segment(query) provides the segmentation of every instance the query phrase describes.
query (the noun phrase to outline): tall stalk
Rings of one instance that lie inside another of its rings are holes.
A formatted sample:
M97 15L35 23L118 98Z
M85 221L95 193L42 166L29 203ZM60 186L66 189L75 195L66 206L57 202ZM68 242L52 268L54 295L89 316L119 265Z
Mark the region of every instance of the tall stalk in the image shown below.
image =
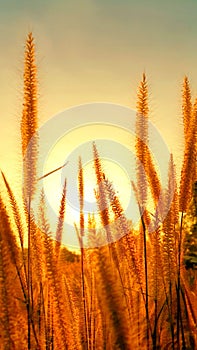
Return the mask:
M24 85L23 110L21 124L22 153L23 159L24 186L23 190L26 207L28 230L28 248L27 271L27 311L28 333L28 349L31 349L31 282L32 278L31 273L31 202L35 191L36 181L37 166L38 144L36 133L38 125L37 112L37 69L35 63L35 52L34 39L31 32L29 33L26 42L24 64Z
M148 268L147 251L147 243L146 232L146 228L142 212L141 214L141 220L143 232L144 250L144 262L145 280L145 306L146 314L147 330L146 335L147 333L147 349L149 349L149 302L148 285ZM141 209L140 210L141 212Z
M178 263L177 282L177 345L179 349L180 347L180 330L181 312L180 293L181 291L181 258L182 240L183 221L183 213L184 215L183 211L181 214L180 231L178 246ZM181 324L181 328L182 330L182 326Z
M181 303L180 299L181 287L181 257L183 233L183 223L184 213L186 213L189 207L192 197L192 186L195 179L196 173L196 148L197 144L196 135L196 120L197 116L195 103L192 109L191 96L189 82L187 77L184 78L182 93L182 109L184 128L184 139L185 143L184 150L184 157L181 171L181 175L179 197L179 210L181 214L180 223L180 230L178 242L178 260L177 283L177 343L180 347L180 327L181 325L182 338L183 343L184 341L184 334L181 311Z
M81 255L81 273L82 293L83 308L84 316L85 337L85 343L86 349L89 349L89 342L88 321L87 312L86 293L85 288L84 267L84 246L83 242L84 232L84 181L82 163L81 158L79 158L79 163L78 182L79 192L80 212L80 232L78 233L78 237L80 245Z
M147 252L147 248L146 227L144 219L143 214L146 208L147 202L147 177L145 171L148 165L147 162L148 131L148 115L149 111L148 102L148 90L147 81L145 73L144 73L141 81L138 88L137 101L136 131L136 144L135 144L137 160L136 168L138 192L139 208L141 219L142 229L143 233L144 253L144 261L145 283L145 289L146 287L145 296L145 307L146 311L147 331L147 349L149 349L149 321L148 288L148 273Z

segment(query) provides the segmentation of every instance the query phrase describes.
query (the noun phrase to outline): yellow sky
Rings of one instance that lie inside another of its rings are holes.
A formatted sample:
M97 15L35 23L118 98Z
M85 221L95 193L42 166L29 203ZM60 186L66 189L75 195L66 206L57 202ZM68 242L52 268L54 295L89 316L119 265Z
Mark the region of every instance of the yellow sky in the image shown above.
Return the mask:
M159 1L111 0L102 1L96 0L74 0L70 2L60 1L37 1L32 2L8 0L7 2L0 1L0 40L1 44L0 67L0 94L1 98L0 129L0 166L16 191L21 189L20 121L22 108L22 86L24 42L28 31L32 30L35 36L39 83L39 119L41 125L55 115L67 108L85 103L98 102L105 102L117 104L135 109L137 87L143 71L147 72L150 94L150 119L157 128L170 151L174 153L176 163L180 172L180 159L183 148L181 110L181 86L184 75L188 74L191 81L193 97L197 94L197 53L195 44L197 28L197 2L192 0ZM80 135L69 135L73 138L67 144L67 152L76 147L77 142L82 143L84 137L81 132ZM54 164L48 163L46 170L52 166L61 165L56 154ZM124 136L121 142L124 143Z

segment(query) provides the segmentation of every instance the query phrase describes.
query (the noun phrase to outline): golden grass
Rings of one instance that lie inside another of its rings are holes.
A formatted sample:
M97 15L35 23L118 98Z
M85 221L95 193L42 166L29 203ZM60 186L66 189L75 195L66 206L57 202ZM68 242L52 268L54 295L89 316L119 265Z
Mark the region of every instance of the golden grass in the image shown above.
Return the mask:
M169 161L168 186L166 190L162 189L158 174L148 147L148 86L145 73L140 83L137 98L136 139L136 155L139 161L136 166L137 183L133 185L141 216L141 222L137 233L126 217L119 198L111 182L104 173L101 160L95 142L93 146L94 167L96 177L95 192L102 228L98 229L94 215L89 215L88 222L84 220L84 176L82 159L79 158L78 184L79 200L79 217L80 227L76 227L80 244L81 254L70 262L68 251L61 244L66 206L66 179L63 187L56 232L56 240L52 240L52 233L46 216L44 192L41 192L39 211L39 227L36 226L31 204L37 181L36 171L38 151L38 140L36 136L31 145L30 141L38 128L37 101L37 70L35 60L34 38L30 32L27 38L25 52L24 85L24 99L21 128L25 186L24 197L28 204L23 213L28 225L23 226L21 215L14 193L4 174L2 174L11 207L9 212L5 205L6 199L0 197L0 350L28 349L109 350L119 349L136 350L155 349L191 350L197 348L197 283L195 270L186 270L183 262L185 233L187 229L185 224L191 212L192 190L193 184L196 179L196 129L197 103L192 104L192 99L188 78L184 77L182 106L185 140L184 159L181 176L180 186L178 186L173 155ZM153 218L148 209L148 192L152 197L152 203L157 207L162 190L162 205L158 206ZM88 237L91 248L85 250L83 242L85 233ZM28 235L28 247L24 247L24 239ZM150 232L149 227L151 222L156 229ZM104 239L108 244L101 245Z

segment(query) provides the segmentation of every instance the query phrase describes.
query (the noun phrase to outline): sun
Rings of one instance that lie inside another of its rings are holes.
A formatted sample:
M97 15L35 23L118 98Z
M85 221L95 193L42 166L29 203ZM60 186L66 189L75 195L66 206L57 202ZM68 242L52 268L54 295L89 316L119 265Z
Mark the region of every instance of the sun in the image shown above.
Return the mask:
M81 157L84 177L84 211L85 225L87 226L89 213L94 214L97 225L97 228L102 227L95 195L95 191L97 188L92 146L93 142L96 143L101 161L103 170L107 178L113 185L114 190L119 199L125 215L129 219L131 219L134 224L138 222L139 218L139 212L134 193L132 192L131 180L136 180L132 178L135 172L135 159L133 147L134 141L131 134L127 131L111 125L89 125L69 131L69 133L62 136L49 150L45 160L43 169L40 169L40 176L48 173L66 163L66 166L51 174L42 180L40 184L44 191L50 224L54 232L57 224L60 204L64 181L67 180L65 224L67 227L66 231L71 233L68 244L73 245L78 244L74 230L74 222L78 225L80 216L78 186L78 171L79 157Z

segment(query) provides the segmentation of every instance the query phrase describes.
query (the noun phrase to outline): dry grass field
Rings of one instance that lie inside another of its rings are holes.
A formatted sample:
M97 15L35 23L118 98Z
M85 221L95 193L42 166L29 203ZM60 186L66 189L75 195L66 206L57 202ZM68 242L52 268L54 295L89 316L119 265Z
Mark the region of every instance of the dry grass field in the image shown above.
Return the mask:
M37 108L38 103L37 80L34 39L31 33L27 37L25 49L24 72L24 95L22 116L20 121L22 153L24 158L28 146L28 154L24 163L24 172L23 209L14 194L14 183L8 183L6 174L1 174L7 194L0 197L0 350L52 349L85 350L112 350L119 349L132 350L155 349L192 350L197 349L197 284L196 280L197 252L197 190L195 186L196 176L196 136L197 102L192 99L188 77L184 78L182 89L182 108L184 131L184 152L180 183L178 183L173 155L169 158L168 189L163 189L152 155L148 147L148 119L149 113L147 80L144 73L138 89L136 108L137 112L136 123L136 141L135 148L138 161L136 165L137 182L132 184L141 216L138 231L133 229L132 224L124 214L123 207L110 179L105 176L97 144L93 143L94 168L96 177L95 192L100 218L103 228L97 228L97 222L92 214L85 223L84 210L84 188L83 153L79 159L78 184L78 192L80 207L80 224L75 226L80 245L81 254L70 253L61 243L67 196L67 185L66 180L63 188L55 241L51 237L51 230L46 214L44 191L40 193L39 218L39 227L35 224L34 215L31 204L37 186L37 157L39 150L39 143L37 138L29 145L30 140L37 130L39 124ZM88 239L94 248L84 249L84 227L88 227ZM154 218L148 209L149 200L157 210ZM99 243L105 233L108 244L103 246ZM150 225L154 225L155 229L149 232ZM141 170L140 163L144 166L145 174ZM112 238L115 234L117 238L112 244ZM162 193L162 199L158 206L158 200Z

